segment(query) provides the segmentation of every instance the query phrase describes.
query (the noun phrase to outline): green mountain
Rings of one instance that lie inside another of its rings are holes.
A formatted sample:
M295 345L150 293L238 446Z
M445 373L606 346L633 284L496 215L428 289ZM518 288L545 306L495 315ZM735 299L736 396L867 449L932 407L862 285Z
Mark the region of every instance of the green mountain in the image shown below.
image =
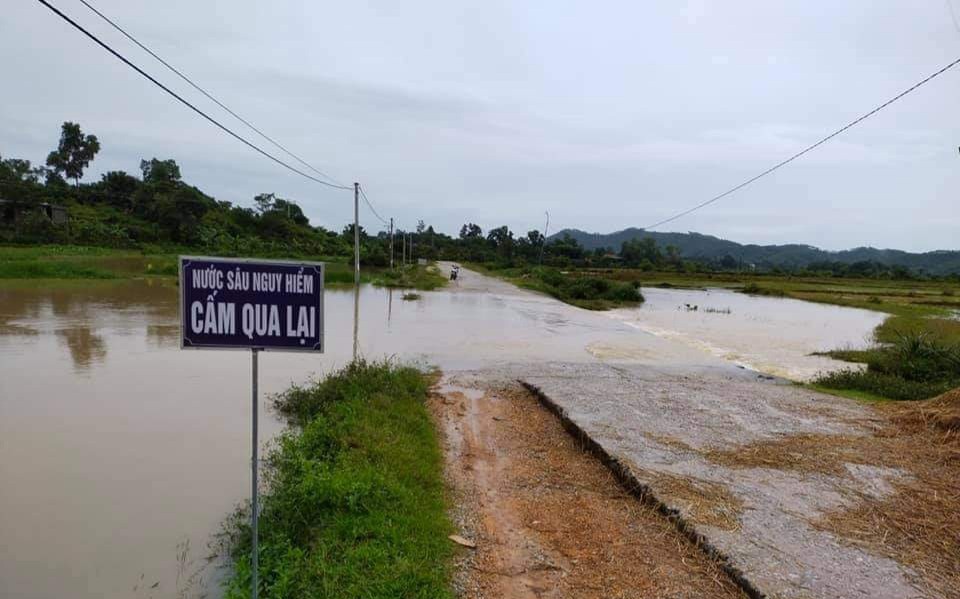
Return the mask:
M936 275L960 273L960 251L942 250L920 253L912 253L899 250L862 247L840 251L828 251L812 246L799 244L771 245L744 244L694 232L684 233L649 232L636 228L630 228L608 234L590 233L576 229L564 229L550 236L550 241L569 234L587 249L606 248L618 252L625 241L636 238L652 237L662 247L672 245L677 247L684 258L705 261L718 261L728 256L746 265L751 264L759 268L803 268L819 262L838 262L848 264L869 261L891 266L901 266L917 272L921 271Z

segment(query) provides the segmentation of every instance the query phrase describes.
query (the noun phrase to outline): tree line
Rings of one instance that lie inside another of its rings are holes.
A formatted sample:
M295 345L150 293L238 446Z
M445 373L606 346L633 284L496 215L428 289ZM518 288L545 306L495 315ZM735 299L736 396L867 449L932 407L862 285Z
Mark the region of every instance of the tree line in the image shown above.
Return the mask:
M299 206L291 199L265 192L253 197L250 207L216 199L184 181L178 164L172 159L153 158L140 160L138 176L120 170L104 173L98 182L80 183L83 174L101 149L97 136L84 133L78 123L64 122L56 148L49 153L44 165L36 166L21 158L0 159L0 243L65 243L125 248L156 244L190 248L216 254L251 255L352 256L353 223L335 231L312 225ZM675 245L660 246L652 237L637 237L624 241L620 248L597 248L589 251L568 233L548 240L536 229L518 235L505 225L485 231L473 222L464 223L456 237L442 233L421 220L412 231L397 230L394 241L396 261L402 255L401 244L408 240L409 257L486 263L500 267L539 265L557 267L636 268L647 270L690 272L754 272L758 268L728 255L712 259L687 259ZM792 270L766 266L760 270L773 273L886 278L904 278L914 276L907 268L866 261L853 263L823 262ZM379 266L389 265L390 236L383 230L372 236L361 226L361 263ZM40 207L46 204L65 206L69 215L67 226L58 226Z

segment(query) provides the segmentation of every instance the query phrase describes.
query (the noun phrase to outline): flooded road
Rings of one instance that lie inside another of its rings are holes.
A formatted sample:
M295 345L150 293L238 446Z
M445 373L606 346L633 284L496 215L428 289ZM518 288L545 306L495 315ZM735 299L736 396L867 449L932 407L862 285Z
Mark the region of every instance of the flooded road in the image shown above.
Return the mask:
M724 289L693 290L645 289L643 291L646 301L641 308L616 310L606 313L611 317L641 331L699 349L711 355L752 370L793 380L804 381L812 379L817 373L837 368L837 361L809 354L847 347L864 347L871 343L873 329L886 318L887 314L866 310L837 307L791 299L751 296Z
M0 289L0 597L165 597L218 595L211 569L200 570L210 542L226 514L249 494L249 353L179 350L177 290L170 281L158 279L117 282L72 282ZM602 313L589 312L462 270L462 280L449 289L424 293L420 301L402 301L400 292L363 287L359 295L358 350L368 358L394 357L451 370L504 367L532 361L592 362L597 360L673 366L713 365L738 362L779 373L804 373L813 367L804 354L811 350L861 342L883 315L784 300L699 292L644 290L649 302L639 309ZM266 395L343 365L353 356L353 290L326 291L326 355L261 354L262 439L278 433L283 425L266 412ZM690 302L731 308L731 314L681 312L676 306Z

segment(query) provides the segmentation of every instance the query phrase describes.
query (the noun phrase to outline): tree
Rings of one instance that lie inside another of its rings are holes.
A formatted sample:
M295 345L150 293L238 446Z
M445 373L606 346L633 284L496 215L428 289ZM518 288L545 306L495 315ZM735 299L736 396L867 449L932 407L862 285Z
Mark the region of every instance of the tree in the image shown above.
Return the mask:
M349 223L344 227L341 236L351 244L353 243L354 235L354 223ZM368 235L362 224L359 228L359 236L362 241L367 240ZM402 232L398 231L398 235L403 239Z
M738 265L738 261L734 257L729 254L726 254L720 259L719 264L720 267L725 270L732 270L736 269Z
M513 234L506 225L493 229L488 232L487 239L494 247L500 248L513 242Z
M111 171L103 174L99 186L102 193L102 201L115 207L129 211L133 208L134 196L140 185L140 181L133 176L123 171Z
M665 247L668 261L675 264L680 262L680 251L677 245L670 244Z
M10 159L0 160L0 178L7 180L12 180L33 183L37 183L39 179L42 169L33 168L29 160L12 158Z
M460 239L468 239L483 238L482 228L473 223L469 223L462 226L459 235Z
M144 183L177 183L181 181L181 175L179 167L173 159L161 160L153 158L149 161L141 160L140 166Z
M100 143L95 135L84 135L78 123L63 122L59 144L57 149L48 155L46 163L57 173L63 173L66 177L74 180L76 186L79 187L79 180L82 176L84 170L93 159L100 149Z
M0 159L0 199L5 199L30 202L37 201L43 190L39 183L39 179L44 173L44 168L33 168L29 160L12 159Z
M646 237L642 239L634 238L623 242L620 254L623 259L629 264L636 265L645 262L655 266L661 264L663 258L660 250L655 240L651 237Z
M281 214L288 220L299 225L305 226L309 225L309 220L304 214L299 206L292 201L281 198L274 199L273 211Z

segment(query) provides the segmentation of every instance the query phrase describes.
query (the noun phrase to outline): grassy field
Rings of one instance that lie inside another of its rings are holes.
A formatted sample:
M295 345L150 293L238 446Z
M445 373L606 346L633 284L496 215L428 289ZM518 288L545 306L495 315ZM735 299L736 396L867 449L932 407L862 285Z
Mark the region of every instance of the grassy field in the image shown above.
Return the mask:
M155 247L144 251L111 249L81 246L43 245L39 246L0 246L0 285L22 280L116 279L140 277L176 277L178 273L178 255L196 255L204 253L187 248ZM430 290L445 284L444 277L423 267L410 267L398 276L383 268L361 266L361 282ZM352 265L343 256L256 256L283 259L299 259L326 262L325 283L329 286L353 286L354 276ZM396 279L397 285L389 284Z
M446 538L453 528L447 518L441 452L426 405L429 378L417 370L384 363L373 364L357 362L317 384L291 388L276 399L277 408L299 427L284 435L266 460L267 491L263 494L260 524L260 597L294 597L331 598L348 597L440 599L453 596L449 578L453 544ZM227 583L227 598L249 597L250 532L244 516L237 515L229 525L234 573Z
M630 281L615 280L608 276L587 274L582 270L566 271L550 268L531 267L515 268L492 268L488 265L469 263L467 267L479 272L506 280L522 288L547 294L571 305L590 310L606 310L621 307L637 306L643 303L644 299L638 284Z

